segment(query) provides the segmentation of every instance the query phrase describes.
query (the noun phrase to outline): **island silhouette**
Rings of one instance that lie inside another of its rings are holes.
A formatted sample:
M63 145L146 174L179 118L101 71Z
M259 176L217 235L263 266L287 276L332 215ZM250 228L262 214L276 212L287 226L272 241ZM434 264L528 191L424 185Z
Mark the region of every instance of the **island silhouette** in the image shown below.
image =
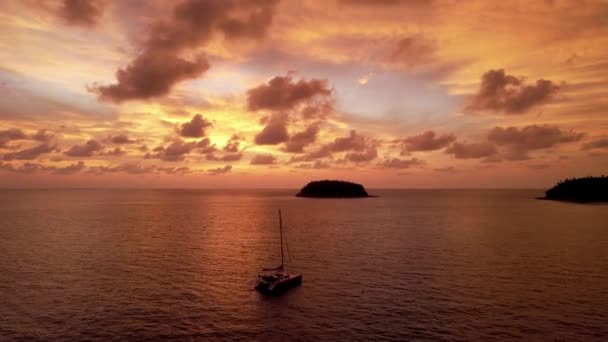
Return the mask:
M560 182L545 192L545 197L541 197L541 199L567 201L580 203L603 202L608 202L608 176L601 176L599 177L590 177L567 179Z
M324 198L350 198L373 197L369 195L361 184L339 180L321 180L319 181L314 181L310 182L304 187L300 191L296 196L301 197Z

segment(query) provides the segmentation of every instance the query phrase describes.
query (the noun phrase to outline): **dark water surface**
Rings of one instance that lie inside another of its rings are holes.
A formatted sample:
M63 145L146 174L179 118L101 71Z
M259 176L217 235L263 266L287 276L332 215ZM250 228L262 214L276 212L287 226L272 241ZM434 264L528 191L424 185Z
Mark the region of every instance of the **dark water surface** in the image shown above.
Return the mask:
M154 340L164 338L179 340L366 341L371 340L608 341L608 206L533 200L543 193L533 190L371 191L382 197L344 200L295 198L292 191L108 190L1 190L0 201L0 341L27 340ZM252 290L257 270L279 263L278 232L276 210L282 207L289 253L289 269L304 274L304 285L278 298L263 297Z

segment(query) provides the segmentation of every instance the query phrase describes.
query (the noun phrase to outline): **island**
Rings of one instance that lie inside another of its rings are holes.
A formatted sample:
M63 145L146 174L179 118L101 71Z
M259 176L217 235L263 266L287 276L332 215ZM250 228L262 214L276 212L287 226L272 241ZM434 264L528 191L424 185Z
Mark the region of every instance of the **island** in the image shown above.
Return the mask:
M566 201L582 203L601 202L608 202L608 177L604 176L599 177L590 177L567 179L560 182L550 189L546 191L545 196L540 198L541 199Z
M301 197L324 198L350 198L373 197L369 195L361 184L338 180L322 180L320 181L313 181L309 183L303 188L300 191L296 196Z

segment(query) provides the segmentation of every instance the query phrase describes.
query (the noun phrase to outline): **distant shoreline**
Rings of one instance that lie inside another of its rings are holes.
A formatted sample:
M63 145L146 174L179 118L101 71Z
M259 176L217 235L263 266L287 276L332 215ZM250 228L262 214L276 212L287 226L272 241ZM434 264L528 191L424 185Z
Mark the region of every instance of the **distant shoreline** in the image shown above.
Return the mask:
M546 197L542 196L544 197L536 197L537 200L555 201L560 202L570 203L583 204L587 204L608 205L608 201L583 201L574 199L558 198L550 198Z

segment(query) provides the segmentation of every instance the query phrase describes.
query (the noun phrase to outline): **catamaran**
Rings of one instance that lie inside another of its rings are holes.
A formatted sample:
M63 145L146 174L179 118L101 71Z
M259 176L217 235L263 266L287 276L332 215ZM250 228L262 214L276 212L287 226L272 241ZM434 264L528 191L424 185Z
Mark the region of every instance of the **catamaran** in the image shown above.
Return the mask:
M300 285L302 281L302 274L291 274L285 271L284 262L283 233L281 210L279 210L280 245L281 249L281 265L275 268L263 269L258 275L257 282L255 289L262 293L269 294L275 294L280 293L286 290Z

